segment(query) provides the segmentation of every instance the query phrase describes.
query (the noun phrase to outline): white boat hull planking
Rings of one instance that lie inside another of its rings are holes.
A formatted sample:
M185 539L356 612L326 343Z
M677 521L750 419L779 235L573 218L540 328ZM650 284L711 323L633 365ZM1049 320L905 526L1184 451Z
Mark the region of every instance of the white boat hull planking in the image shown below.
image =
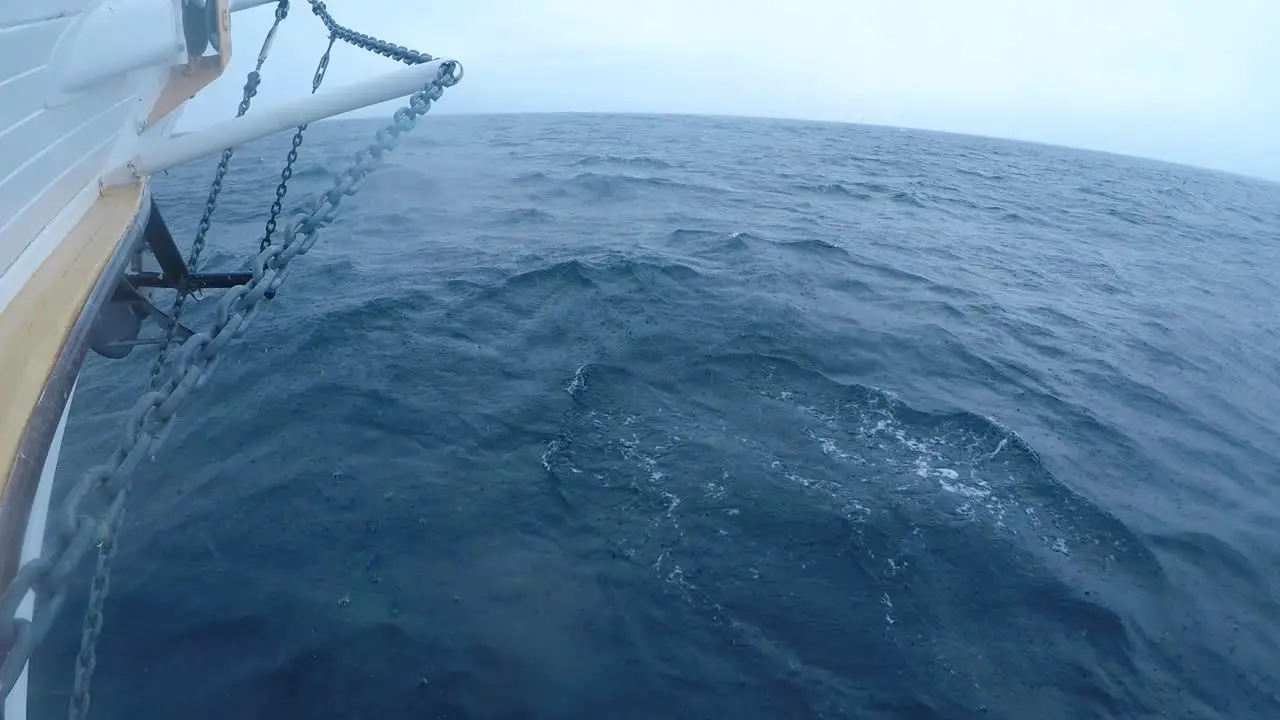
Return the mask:
M0 4L0 313L96 198L100 177L150 144L167 138L181 111L180 105L141 135L138 131L155 105L173 69L187 62L178 0L29 0Z

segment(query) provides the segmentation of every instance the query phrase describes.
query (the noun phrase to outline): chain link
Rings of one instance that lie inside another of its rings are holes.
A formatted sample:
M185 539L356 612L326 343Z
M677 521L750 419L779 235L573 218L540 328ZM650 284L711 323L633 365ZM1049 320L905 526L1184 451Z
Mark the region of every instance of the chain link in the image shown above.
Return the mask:
M195 388L205 385L221 358L221 351L249 327L260 312L265 293L277 291L288 275L291 261L313 248L321 230L335 220L343 197L356 194L368 174L448 89L462 79L462 67L454 61L442 63L435 78L411 96L408 104L395 112L392 120L334 181L331 188L312 203L310 209L296 213L285 229L283 240L258 252L252 263L252 277L246 284L229 289L217 302L215 318L207 330L192 335L170 355L170 372L162 385L142 395L127 415L123 441L106 463L90 468L70 490L59 512L50 518L54 527L40 557L25 564L0 596L0 634L7 628L16 639L0 666L0 697L7 696L66 599L67 577L82 560L94 541L109 542L112 536L104 531L119 524L134 468L157 451L172 427L179 407ZM25 595L33 590L50 595L49 605L31 621L15 618L16 609ZM85 503L92 501L105 507L96 519Z
M435 60L433 56L357 32L338 24L327 11L325 2L318 0L308 0L314 13L319 17L333 36L350 44L410 65L421 64Z

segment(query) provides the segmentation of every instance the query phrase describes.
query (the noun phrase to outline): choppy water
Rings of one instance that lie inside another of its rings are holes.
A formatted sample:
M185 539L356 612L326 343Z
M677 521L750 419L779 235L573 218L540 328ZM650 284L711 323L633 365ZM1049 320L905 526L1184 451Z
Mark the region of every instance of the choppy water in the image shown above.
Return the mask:
M1280 185L1126 158L986 139L841 125L676 117L522 116L431 118L358 194L185 416L158 461L139 476L109 600L93 706L99 718L1280 718L1280 320ZM75 403L62 477L104 457L147 373L149 351L122 362L91 361ZM239 152L217 218L208 268L233 269L256 244L289 137L276 137ZM377 127L359 121L313 127L288 201L305 200ZM79 607L67 614L37 668L37 702L62 713L78 636ZM189 242L212 168L204 162L161 179L156 190L171 225Z

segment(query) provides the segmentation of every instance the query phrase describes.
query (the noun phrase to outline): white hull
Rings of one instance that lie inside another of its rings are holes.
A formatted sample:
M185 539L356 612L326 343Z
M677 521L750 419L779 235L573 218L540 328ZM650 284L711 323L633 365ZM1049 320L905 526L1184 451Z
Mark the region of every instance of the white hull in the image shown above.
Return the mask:
M25 532L20 558L24 563L38 557L43 547L43 542L49 511L52 488L64 432L71 405L69 397L61 417L42 471L31 513L31 519ZM22 674L10 695L5 699L3 718L26 718L28 703L28 672L25 668ZM33 617L35 597L29 594L18 607L17 617L29 620Z
M97 197L99 178L149 144L165 139L177 118L180 107L141 136L138 132L165 85L172 67L184 62L183 46L172 18L177 6L174 2L79 0L27 0L0 4L0 313ZM140 34L138 27L122 22L143 16L163 22L155 31L151 54L139 53L120 72L105 74L96 67ZM131 6L135 11L111 29L97 16ZM156 6L159 10L141 11L141 6Z

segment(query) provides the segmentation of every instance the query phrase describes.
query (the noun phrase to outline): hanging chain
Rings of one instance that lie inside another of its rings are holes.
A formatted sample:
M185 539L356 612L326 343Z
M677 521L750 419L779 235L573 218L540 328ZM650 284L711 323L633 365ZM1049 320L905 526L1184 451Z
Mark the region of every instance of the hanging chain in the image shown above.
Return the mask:
M180 319L189 293L189 276L197 271L198 263L206 245L206 238L228 168L235 148L225 148L222 153L186 264L188 274L180 283L170 312L171 320L150 372L149 387L155 388L168 354L176 338ZM246 114L261 82L261 70L266 60L281 22L288 16L289 0L279 0L275 13L275 19L262 44L254 70L247 75L242 98L237 109L236 118Z
M69 717L73 720L87 718L91 699L90 688L96 665L96 648L103 624L103 608L109 592L111 565L118 548L118 535L123 522L124 504L131 486L131 481L125 483L119 494L119 511L102 527L104 536L98 546L98 558L91 581L87 607L83 618L80 646L76 657L73 688L69 701ZM237 109L237 118L246 114L261 82L261 71L269 54L280 25L288 16L289 0L278 0L273 24L265 36L253 70L247 75L242 98ZM227 147L223 152L187 263L189 274L195 271L205 244L205 239L233 150ZM174 343L185 300L189 292L188 277L183 277L173 304L170 324L153 364L148 382L148 389L156 389L170 346Z
M298 157L297 152L303 141L303 135L308 125L304 123L297 128L292 140L292 146L287 155L285 165L281 172L281 180L276 189L276 197L271 206L269 217L266 223L263 237L260 242L259 251L263 250L271 244L271 237L276 229L277 219L282 209L282 202L288 190L287 185L293 174L293 167ZM328 67L333 46L337 38L331 32L328 46L319 61L313 79L311 94L316 92L322 83Z
M338 24L327 11L325 2L318 0L308 0L314 13L318 16L333 36L350 44L410 65L426 63L435 60L433 56L357 32Z
M111 564L117 551L118 531L123 522L124 505L131 483L127 483L121 492L121 508L111 526L105 530L105 538L99 546L97 561L90 585L89 598L82 624L81 643L76 659L74 684L69 703L69 717L73 720L87 718L90 704L90 685L96 665L96 646L103 624L103 607L110 590L110 576Z
M314 13L320 18L330 33L328 46L321 58L313 79L312 94L317 91L324 78L335 41L339 40L410 65L434 61L433 56L353 31L337 23L328 12L325 3L317 0L308 0ZM276 198L272 205L260 244L260 251L271 245L271 239L277 227L277 219L282 210L283 201L288 191L288 183L293 173L293 168L298 156L297 152L302 143L307 123L296 128L291 147L286 157L286 163L281 172L281 179L276 189Z
M342 198L356 193L368 174L448 89L462 79L462 68L456 61L442 62L435 77L411 96L409 104L396 111L390 124L377 132L374 139L334 181L331 188L311 204L310 210L297 212L285 230L283 241L259 251L252 263L252 277L246 284L230 289L218 299L214 320L208 330L192 335L171 354L168 363L172 371L160 386L144 394L127 414L122 442L106 462L88 470L69 491L61 508L49 518L53 529L39 557L22 566L0 596L0 637L14 637L12 646L0 665L0 698L7 696L67 599L68 577L95 543L111 541L110 528L118 526L133 470L161 446L175 422L177 410L195 388L204 386L220 360L220 352L246 329L259 314L265 294L278 290L287 277L291 260L309 251L319 239L319 231L335 220ZM32 590L48 597L47 606L30 621L15 617L20 602ZM102 506L96 515L86 505L88 501ZM107 590L106 582L98 587L99 600Z

